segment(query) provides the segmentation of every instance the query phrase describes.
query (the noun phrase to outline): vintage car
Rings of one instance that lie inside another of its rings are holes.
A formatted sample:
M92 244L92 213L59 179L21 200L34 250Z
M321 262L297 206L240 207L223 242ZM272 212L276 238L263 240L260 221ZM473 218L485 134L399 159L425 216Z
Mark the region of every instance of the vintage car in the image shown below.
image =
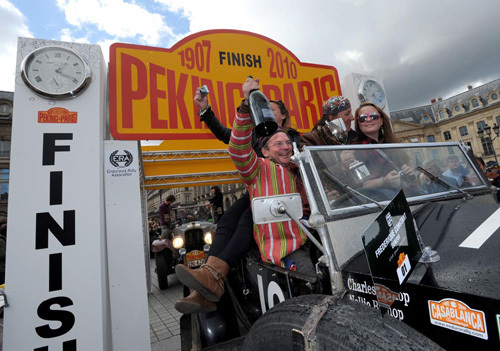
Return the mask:
M194 206L180 206L172 209L170 216L172 225L168 233L168 238L164 238L160 237L152 243L152 249L155 253L156 272L158 280L159 288L163 290L168 288L168 275L175 274L175 266L178 264L184 264L194 268L201 266L206 261L206 254L210 247L212 241L212 237L215 232L216 225L209 221L209 214L201 204Z
M256 223L294 220L305 230L313 243L310 254L316 269L316 275L310 276L278 267L261 261L257 249L252 249L238 267L231 270L226 283L226 290L215 312L196 315L191 324L181 323L182 350L193 348L261 350L327 350L334 349L427 350L434 349L463 350L467 349L500 350L500 275L498 253L500 249L500 207L496 200L496 188L492 187L477 164L470 148L458 143L405 144L320 146L307 147L301 152L295 148L294 160L300 167L312 213L308 219L303 218L299 194L293 194L253 199L253 216ZM387 187L388 180L379 179L389 171L400 175L400 187Z

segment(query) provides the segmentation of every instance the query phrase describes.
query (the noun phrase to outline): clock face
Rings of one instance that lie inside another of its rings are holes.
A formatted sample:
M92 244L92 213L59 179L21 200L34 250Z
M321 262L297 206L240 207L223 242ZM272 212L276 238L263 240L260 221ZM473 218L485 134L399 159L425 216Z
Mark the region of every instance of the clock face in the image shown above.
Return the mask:
M90 68L84 59L77 53L67 48L56 46L48 46L36 50L29 54L24 60L22 64L22 78L29 88L39 95L50 98L68 98L73 97L84 91L85 88L90 84L91 76Z
M378 106L383 109L386 104L386 95L384 90L380 84L375 81L371 79L367 79L360 85L360 89L359 94L363 97L365 101L368 101L374 103Z

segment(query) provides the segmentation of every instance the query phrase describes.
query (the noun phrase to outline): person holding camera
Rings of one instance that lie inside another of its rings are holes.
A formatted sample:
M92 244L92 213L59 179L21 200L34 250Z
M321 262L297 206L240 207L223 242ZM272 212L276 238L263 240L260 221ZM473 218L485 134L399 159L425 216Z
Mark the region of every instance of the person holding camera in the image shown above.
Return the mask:
M231 129L224 126L219 120L211 108L210 104L208 102L208 96L201 87L197 89L194 98L194 103L199 109L198 115L200 116L200 121L204 122L211 131L217 138L219 140L226 144L229 143L231 133ZM287 134L294 143L300 144L300 133L291 126L291 120L288 109L282 100L270 100L270 105L277 123ZM259 144L259 139L253 132L252 137L252 147L259 157L263 157Z

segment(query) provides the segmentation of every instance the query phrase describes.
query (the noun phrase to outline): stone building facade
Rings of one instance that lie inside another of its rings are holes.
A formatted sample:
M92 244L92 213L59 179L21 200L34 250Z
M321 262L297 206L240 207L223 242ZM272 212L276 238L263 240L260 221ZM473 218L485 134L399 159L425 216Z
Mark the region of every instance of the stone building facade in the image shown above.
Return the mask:
M0 91L0 216L7 216L8 204L9 185L10 163L10 152L11 138L12 122L13 100L14 94L11 92Z
M201 205L207 203L211 195L210 190L212 186L187 187L157 190L152 190L148 192L148 214L149 218L157 218L159 213L159 206L166 197L170 195L174 195L178 203L185 206L196 205ZM245 190L243 183L236 183L234 184L225 184L219 185L223 194L224 204L224 209L226 210L239 198L244 194Z
M402 142L430 142L463 141L472 147L474 154L484 157L485 162L496 160L494 156L500 154L500 138L496 139L493 127L500 124L500 78L493 81L477 87L468 86L466 91L449 98L432 100L430 105L423 106L391 112L391 117L393 129ZM478 131L482 130L487 126L491 127L491 138L485 134L483 139L479 138Z

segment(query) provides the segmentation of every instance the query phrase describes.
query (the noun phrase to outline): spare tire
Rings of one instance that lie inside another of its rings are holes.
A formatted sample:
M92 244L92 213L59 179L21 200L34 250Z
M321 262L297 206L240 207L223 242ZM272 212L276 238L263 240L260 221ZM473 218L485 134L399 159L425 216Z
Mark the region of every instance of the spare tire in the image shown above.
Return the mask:
M393 350L397 351L406 350L442 350L442 348L416 330L394 318L388 316L382 317L380 311L356 302L345 299L336 299L328 308L317 324L315 333L317 350ZM243 351L258 351L262 350L289 351L294 349L292 338L292 329L301 330L312 311L314 306L320 304L328 295L303 295L283 302L270 310L260 317L252 327L246 337L243 347Z

